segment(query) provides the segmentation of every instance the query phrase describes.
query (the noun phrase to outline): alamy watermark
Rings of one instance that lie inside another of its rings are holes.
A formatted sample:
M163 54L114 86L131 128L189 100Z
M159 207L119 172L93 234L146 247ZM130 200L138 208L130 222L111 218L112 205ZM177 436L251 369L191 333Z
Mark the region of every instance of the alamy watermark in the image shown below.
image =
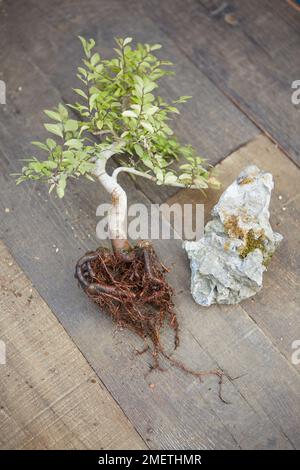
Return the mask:
M0 365L5 365L6 363L6 345L4 341L0 340Z
M137 203L129 206L127 213L126 228L129 237L133 240L143 239L154 240L161 239L165 240L174 239L198 240L203 236L204 228L204 204L183 204L175 203L171 205L165 204L152 204L149 206L141 203ZM101 240L110 238L109 234L108 223L111 208L111 204L105 203L99 205L95 214L102 219L97 224L96 230L97 238ZM120 226L125 221L119 220Z
M5 106L6 102L6 85L4 81L2 80L0 80L0 104L4 104Z
M291 88L295 90L295 91L292 92L291 99L292 104L297 105L299 105L300 103L300 80L296 80L292 82L291 87Z
M292 364L297 365L299 365L300 363L300 339L293 341L291 346L294 351L291 356L291 360Z

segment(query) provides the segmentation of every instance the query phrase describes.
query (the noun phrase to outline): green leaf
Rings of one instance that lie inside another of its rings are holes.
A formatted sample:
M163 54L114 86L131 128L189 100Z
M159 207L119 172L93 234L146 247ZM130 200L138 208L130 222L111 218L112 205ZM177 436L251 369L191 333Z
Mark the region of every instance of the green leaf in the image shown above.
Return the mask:
M163 176L163 171L159 168L154 168L154 170L156 177L159 182L163 182L164 174Z
M142 78L140 76L136 75L134 78L134 79L136 83L139 87L144 88L144 82Z
M141 105L139 104L133 104L132 103L131 108L137 111L138 113L139 115L141 111Z
M47 130L52 133L59 136L59 137L63 138L63 135L61 126L56 124L49 124L47 123L43 125L46 129Z
M66 189L67 176L63 174L60 178L56 188L56 191L59 198L63 198L64 197L65 187Z
M138 117L136 113L134 111L130 110L127 110L123 112L122 115L124 117L131 117L136 118Z
M158 44L153 44L155 45L150 46L150 51L154 51L162 48L162 45Z
M49 150L47 146L43 143L38 141L32 141L31 144L34 145L39 148L43 150L49 151L47 150Z
M49 138L46 141L47 147L51 150L53 150L56 146L57 145L55 141L53 139Z
M81 140L77 139L71 139L67 141L66 140L65 145L68 146L69 148L80 149L81 149L83 144L82 144Z
M193 182L197 187L201 189L205 189L208 188L208 184L207 183L203 178L199 177L193 180Z
M87 100L88 100L88 97L84 91L80 89L74 89L73 87L73 91L77 93L79 95Z
M89 173L85 174L85 177L89 180L93 182L95 181L93 177L89 174L87 174Z
M52 183L50 186L49 190L49 194L52 192L56 185L54 184L56 183Z
M191 179L191 175L187 173L184 173L179 176L179 180L183 180L187 179L189 180Z
M84 50L84 51L87 56L88 50L88 45L86 39L80 36L77 37L80 39L80 40Z
M185 170L190 170L192 169L192 165L190 164L182 164L184 165L180 165L180 169Z
M87 125L83 125L82 127L81 125L80 131L78 135L80 137L81 135L84 131L89 129L89 126Z
M62 155L63 159L73 160L73 159L76 154L74 151L69 148L67 149L69 150L64 150L62 151Z
M191 96L182 96L180 97L176 100L173 101L173 103L177 103L180 104L184 103L193 97Z
M178 178L177 177L175 174L171 173L167 173L165 176L164 181L165 184L172 184L176 183Z
M95 104L100 94L99 93L95 93L91 96L90 97L89 102L90 108L91 110L95 108Z
M57 168L57 163L53 161L46 161L45 160L44 165L46 168L51 170Z
M186 186L192 184L216 186L216 182L212 178L211 169L200 158L195 150L190 145L181 145L177 139L171 136L173 132L170 125L172 113L179 113L175 101L166 101L155 93L160 77L171 74L168 68L172 64L167 60L159 60L154 52L162 47L158 44L138 44L136 48L132 44L132 38L128 37L124 39L118 38L115 52L111 58L104 59L96 52L92 50L95 44L95 40L79 37L84 50L83 65L76 70L77 77L84 82L75 89L75 100L69 105L59 104L57 108L44 111L53 124L46 124L45 128L56 136L44 142L34 143L37 147L48 152L48 161L40 162L32 156L25 164L20 178L36 180L48 180L57 187L60 197L64 194L66 175L77 178L81 175L92 174L95 165L90 161L110 145L118 145L123 156L124 166L135 167L156 176L157 184L174 184L179 180ZM178 180L176 161L180 162L182 156L184 160L179 172L183 173ZM182 96L176 101L183 104L189 97ZM101 135L101 142L95 142L93 135ZM70 108L75 111L76 115L67 115ZM64 140L60 143L56 135Z
M123 43L123 47L124 47L128 44L132 42L132 38L130 37L128 37L124 39Z
M166 109L168 109L168 111L173 113L180 114L180 111L175 107L170 106Z
M86 79L87 75L87 71L82 67L78 67L78 72L80 72Z
M143 158L144 154L143 147L142 149L141 145L137 144L134 144L134 149L137 155L141 158Z
M147 109L145 109L144 114L148 116L150 116L156 113L159 109L159 107L155 106L151 106Z
M154 166L152 162L149 157L145 157L145 155L142 160L144 165L149 168L153 170Z
M68 118L68 110L65 106L60 103L58 106L58 111L63 120Z
M152 82L148 81L145 85L144 88L144 92L145 94L149 93L153 90L159 86L154 82Z
M71 120L67 120L64 124L65 131L75 132L78 128L78 122L76 120L70 119Z
M141 124L145 130L146 129L148 132L153 133L154 133L154 129L152 125L149 122L145 121L141 121Z
M61 121L62 119L59 113L51 110L44 110L44 112L47 116L56 121Z
M88 58L90 58L92 49L95 45L95 41L92 39L89 40L89 41L84 38L80 36L78 36L82 44L85 54Z
M95 66L100 60L100 55L98 53L94 53L96 54L93 54L90 60L91 64L91 65Z

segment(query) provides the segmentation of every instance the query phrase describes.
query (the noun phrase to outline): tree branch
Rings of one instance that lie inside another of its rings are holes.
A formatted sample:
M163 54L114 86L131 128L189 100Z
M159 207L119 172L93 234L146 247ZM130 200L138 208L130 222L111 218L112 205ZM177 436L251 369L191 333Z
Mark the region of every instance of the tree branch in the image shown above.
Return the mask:
M156 183L157 181L156 177L144 172L134 169L136 168L128 167L118 167L113 171L112 176L116 181L118 177L121 172L125 172L129 174L134 174L132 175L140 176ZM182 183L177 183L173 182L175 183L163 183L163 185L181 188L198 189L200 188L195 185L191 185L187 186Z

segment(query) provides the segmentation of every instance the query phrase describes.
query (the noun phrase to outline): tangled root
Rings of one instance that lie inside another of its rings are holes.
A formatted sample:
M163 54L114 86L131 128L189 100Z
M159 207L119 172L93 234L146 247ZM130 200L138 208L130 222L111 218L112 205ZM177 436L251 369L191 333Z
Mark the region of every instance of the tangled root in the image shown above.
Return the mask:
M104 248L100 248L94 252L88 253L77 262L75 276L89 297L112 317L118 326L131 330L143 339L146 345L138 354L142 354L151 349L153 360L151 370L157 369L162 370L159 359L163 357L176 367L202 380L203 376L216 375L219 380L219 397L225 404L226 402L222 397L221 390L224 373L218 369L198 372L191 370L165 352L160 339L160 331L166 322L174 332L174 350L179 346L179 327L172 300L173 290L167 282L164 275L169 271L158 259L154 250L149 242L140 242L132 251L114 253Z

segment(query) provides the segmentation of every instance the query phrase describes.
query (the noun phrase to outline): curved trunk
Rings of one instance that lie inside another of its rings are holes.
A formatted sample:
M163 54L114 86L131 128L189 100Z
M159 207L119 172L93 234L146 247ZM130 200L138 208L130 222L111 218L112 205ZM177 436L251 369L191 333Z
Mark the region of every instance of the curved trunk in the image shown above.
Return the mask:
M97 160L94 172L94 174L102 185L111 196L111 207L108 218L109 234L112 245L114 251L129 251L131 248L127 238L127 196L125 190L118 184L117 179L107 174L105 167L107 160L116 152L112 150L105 150L102 154L104 158Z

